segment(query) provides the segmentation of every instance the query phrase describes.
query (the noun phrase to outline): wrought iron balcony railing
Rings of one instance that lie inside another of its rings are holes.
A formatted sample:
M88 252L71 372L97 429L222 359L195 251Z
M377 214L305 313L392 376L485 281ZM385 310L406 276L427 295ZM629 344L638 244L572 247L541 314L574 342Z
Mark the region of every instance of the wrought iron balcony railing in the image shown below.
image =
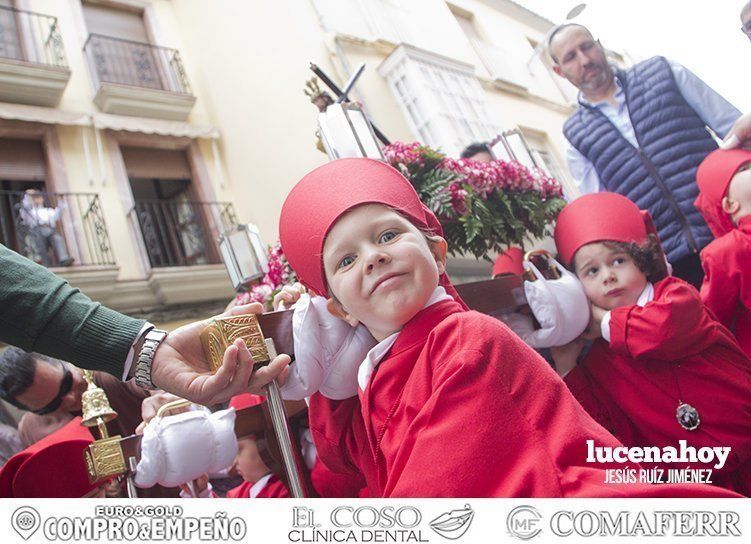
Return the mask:
M34 195L15 191L0 191L0 237L3 244L33 260L48 267L92 265L115 265L115 260L98 194L92 193L58 193L38 192Z
M170 48L95 34L90 34L84 46L84 50L98 83L108 83L146 88L182 94L191 95L191 89L178 51Z
M232 204L227 202L211 202L147 200L137 200L131 211L131 216L137 223L140 228L148 258L152 267L167 267L222 263L217 241L220 234L236 227L238 223Z
M0 5L0 58L10 59L64 68L68 68L61 36L56 17L17 9Z

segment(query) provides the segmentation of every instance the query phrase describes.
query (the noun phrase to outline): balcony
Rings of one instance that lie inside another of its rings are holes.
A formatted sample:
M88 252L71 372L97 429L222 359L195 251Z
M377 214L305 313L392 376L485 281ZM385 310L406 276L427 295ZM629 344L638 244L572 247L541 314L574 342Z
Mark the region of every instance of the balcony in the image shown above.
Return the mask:
M186 121L197 98L193 96L178 50L95 34L91 34L84 45L84 51L90 65L97 90L94 101L101 111L108 113L182 121Z
M199 202L183 200L136 200L130 214L131 220L140 231L144 250L151 266L148 282L149 287L155 298L165 305L191 303L231 298L233 291L232 286L221 258L217 241L220 234L237 226L238 222L232 204L225 202Z
M152 268L223 264L217 242L219 234L234 228L238 224L232 204L225 202L168 201L160 200L137 200L130 213L139 226L148 258Z
M56 17L0 6L0 101L45 106L56 106L60 100L70 77L70 71L67 65L64 49Z
M38 192L34 195L18 191L0 191L0 238L3 244L32 260L49 268L62 267L70 268L91 267L115 267L115 261L104 217L98 195L93 193L60 193Z

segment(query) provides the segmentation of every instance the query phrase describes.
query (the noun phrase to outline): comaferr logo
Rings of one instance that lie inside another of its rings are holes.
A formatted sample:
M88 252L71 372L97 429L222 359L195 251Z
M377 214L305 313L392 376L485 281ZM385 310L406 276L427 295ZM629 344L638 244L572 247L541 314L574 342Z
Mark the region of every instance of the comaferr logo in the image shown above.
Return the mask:
M507 532L513 537L522 540L529 540L539 535L542 530L542 516L534 506L523 505L513 509L507 516Z
M558 511L551 517L550 526L553 533L559 536L577 535L586 537L591 536L694 536L701 537L724 536L742 536L739 526L741 516L735 511L685 511L623 512L591 511L585 510L576 512L572 511Z
M513 509L507 516L507 530L510 536L522 540L530 540L541 534L544 528L559 537L582 536L580 537L639 536L741 537L742 533L740 525L741 518L737 512L724 510L720 511L622 511L616 512L584 510L580 511L564 510L555 512L546 523L539 511L534 506L523 505Z

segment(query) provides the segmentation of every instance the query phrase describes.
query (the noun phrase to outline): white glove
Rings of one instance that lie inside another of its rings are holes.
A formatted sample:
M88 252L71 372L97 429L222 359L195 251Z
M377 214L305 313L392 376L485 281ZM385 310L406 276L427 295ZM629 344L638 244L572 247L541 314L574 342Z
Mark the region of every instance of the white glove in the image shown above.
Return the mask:
M357 376L358 369L368 352L377 342L363 325L353 328L345 321L332 315L327 308L327 300L322 297L312 297L308 294L302 294L294 306L293 329L295 352L295 361L290 367L290 374L281 389L284 398L290 400L298 400L308 397L317 391L329 398L339 400L351 397L357 394L358 383Z
M552 258L550 262L556 266L561 275L558 279L545 279L532 262L524 261L524 268L532 271L538 279L534 282L524 281L524 287L527 301L541 328L520 336L533 348L546 348L565 345L574 340L586 330L590 319L590 307L583 286L576 276L564 268Z
M235 412L233 408L212 413L208 410L192 411L166 417L156 417L145 427L141 444L141 458L136 468L135 483L138 487L147 488L157 484L167 487L174 487L197 478L203 474L217 472L231 465L238 451L237 440L234 432Z

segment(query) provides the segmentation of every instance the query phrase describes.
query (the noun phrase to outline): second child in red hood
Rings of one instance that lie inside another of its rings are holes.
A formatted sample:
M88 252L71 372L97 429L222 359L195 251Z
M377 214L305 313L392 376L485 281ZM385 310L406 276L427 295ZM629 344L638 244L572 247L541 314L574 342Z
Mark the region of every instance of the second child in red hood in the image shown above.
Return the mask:
M705 276L701 289L702 300L723 324L734 333L741 347L751 357L751 151L743 149L728 150L718 150L708 155L698 168L697 177L700 193L695 205L705 218L716 239L704 248L701 255Z

